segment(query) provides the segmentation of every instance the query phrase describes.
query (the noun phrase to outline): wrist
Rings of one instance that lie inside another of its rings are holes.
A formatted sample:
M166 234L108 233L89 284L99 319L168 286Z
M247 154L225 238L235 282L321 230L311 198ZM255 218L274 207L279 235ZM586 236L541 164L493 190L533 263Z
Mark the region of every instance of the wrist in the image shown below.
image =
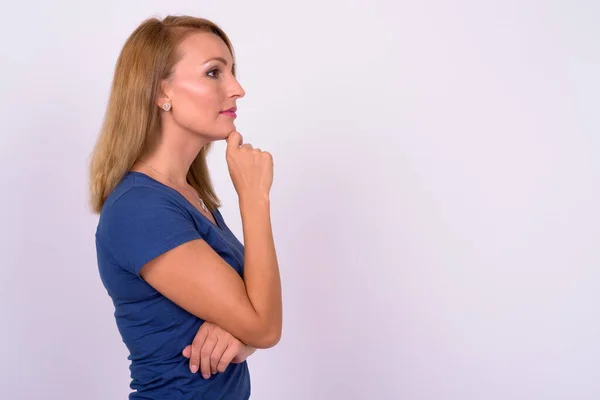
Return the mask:
M244 359L246 359L252 355L256 350L256 349L250 346L246 346L246 348L244 350Z
M254 206L259 205L270 205L270 194L250 193L243 193L238 196L239 200L240 206L245 205L250 205Z

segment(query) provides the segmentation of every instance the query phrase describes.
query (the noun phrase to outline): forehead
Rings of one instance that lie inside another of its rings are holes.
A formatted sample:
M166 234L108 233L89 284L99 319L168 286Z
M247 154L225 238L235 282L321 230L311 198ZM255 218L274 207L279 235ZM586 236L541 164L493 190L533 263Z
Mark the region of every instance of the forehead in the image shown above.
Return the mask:
M219 57L225 59L228 65L232 65L233 62L231 53L223 40L214 33L200 31L188 34L181 42L178 47L178 52L180 57L179 64L195 65L198 66L213 58Z

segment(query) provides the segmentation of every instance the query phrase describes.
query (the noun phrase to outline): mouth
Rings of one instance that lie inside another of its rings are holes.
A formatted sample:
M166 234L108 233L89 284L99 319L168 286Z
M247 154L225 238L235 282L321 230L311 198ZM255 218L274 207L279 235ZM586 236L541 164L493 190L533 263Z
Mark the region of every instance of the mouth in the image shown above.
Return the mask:
M237 117L236 110L237 112L237 107L233 107L231 108L220 112L220 114L221 114L229 116L235 118Z

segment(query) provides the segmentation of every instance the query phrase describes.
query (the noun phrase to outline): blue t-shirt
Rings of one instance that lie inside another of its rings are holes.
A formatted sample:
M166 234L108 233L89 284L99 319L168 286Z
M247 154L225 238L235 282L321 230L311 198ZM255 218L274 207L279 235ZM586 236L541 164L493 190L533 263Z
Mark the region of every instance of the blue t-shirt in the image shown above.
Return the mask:
M217 226L198 211L178 192L142 173L130 171L123 179L107 199L101 212L96 233L97 260L101 279L115 307L115 318L119 331L130 354L131 388L137 390L130 394L130 399L167 399L171 400L204 399L242 400L250 397L250 379L247 363L230 364L224 373L219 373L206 380L198 373L192 374L189 369L189 360L182 355L183 349L192 342L203 321L180 307L158 292L140 277L139 272L144 265L156 257L186 242L197 239L203 239L238 273L243 277L244 247L228 228L218 210L213 213Z

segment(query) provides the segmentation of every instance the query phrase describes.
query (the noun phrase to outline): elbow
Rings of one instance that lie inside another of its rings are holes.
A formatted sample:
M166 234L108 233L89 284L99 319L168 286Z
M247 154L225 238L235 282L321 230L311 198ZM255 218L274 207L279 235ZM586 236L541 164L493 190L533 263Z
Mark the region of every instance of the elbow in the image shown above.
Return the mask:
M281 339L282 330L281 329L281 326L276 327L268 327L270 328L259 332L250 339L247 344L255 348L260 349L268 349L274 347L278 344Z
M281 338L281 329L278 329L265 335L261 344L262 345L262 349L266 349L274 347L278 344Z

